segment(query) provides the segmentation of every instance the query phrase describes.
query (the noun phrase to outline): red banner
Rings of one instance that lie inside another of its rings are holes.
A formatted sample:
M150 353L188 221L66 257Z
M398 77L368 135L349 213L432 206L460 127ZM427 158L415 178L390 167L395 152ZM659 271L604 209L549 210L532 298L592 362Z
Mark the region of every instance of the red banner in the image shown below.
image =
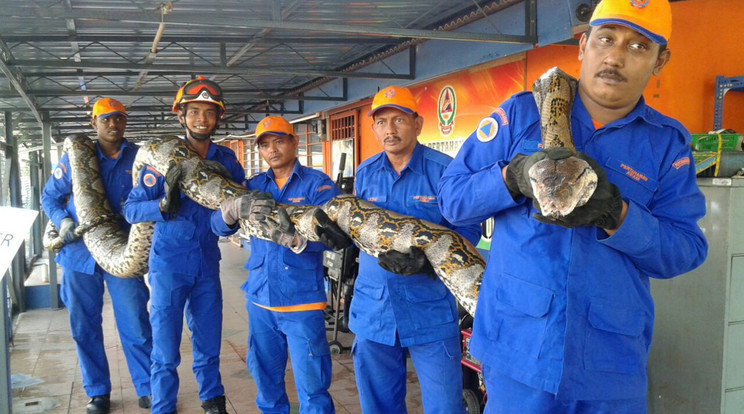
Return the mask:
M494 111L501 103L512 95L523 90L525 74L523 60L473 71L462 71L410 89L418 102L419 114L424 117L424 128L418 140L423 143L454 140L462 141L476 129L480 120Z

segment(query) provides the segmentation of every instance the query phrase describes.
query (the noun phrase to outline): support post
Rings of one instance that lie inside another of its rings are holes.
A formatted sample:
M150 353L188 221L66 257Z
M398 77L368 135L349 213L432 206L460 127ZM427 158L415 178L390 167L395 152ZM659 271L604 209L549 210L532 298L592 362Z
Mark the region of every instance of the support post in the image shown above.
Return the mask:
M42 116L43 163L43 176L45 180L51 175L51 157L50 159L52 137L51 136L51 123L48 111L43 111ZM56 262L54 261L55 255L53 251L49 249L48 256L48 264L50 295L50 308L55 309L60 308L59 297L59 287L58 283ZM46 219L42 224L46 227Z
M12 119L12 115L10 111L4 111L4 121L6 142L10 148L10 199L12 207L23 208L18 151L17 138L13 135ZM21 244L13 260L11 268L11 274L12 288L17 302L16 304L19 312L24 312L26 307L25 304L24 283L26 275L25 242Z

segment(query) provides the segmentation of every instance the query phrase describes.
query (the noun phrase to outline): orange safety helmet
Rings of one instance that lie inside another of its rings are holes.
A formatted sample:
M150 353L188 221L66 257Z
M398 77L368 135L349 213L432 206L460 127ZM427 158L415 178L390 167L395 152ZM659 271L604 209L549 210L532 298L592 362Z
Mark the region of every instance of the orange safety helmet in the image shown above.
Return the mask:
M123 114L126 118L127 113L124 105L120 102L112 98L105 97L98 100L94 105L92 111L91 121L97 117L102 118L106 118L109 116L116 114Z
M219 119L223 117L225 112L225 106L221 89L216 83L201 76L187 82L178 90L171 112L178 113L181 106L187 103L194 102L205 102L217 105L220 109Z

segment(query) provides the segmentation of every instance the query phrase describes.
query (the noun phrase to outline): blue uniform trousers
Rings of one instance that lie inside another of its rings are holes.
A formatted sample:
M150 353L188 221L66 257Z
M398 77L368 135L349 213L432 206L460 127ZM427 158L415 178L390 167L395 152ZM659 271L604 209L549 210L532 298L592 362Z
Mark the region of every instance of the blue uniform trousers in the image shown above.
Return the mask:
M96 266L93 274L82 273L63 268L63 276L61 290L61 299L69 311L70 326L81 368L83 386L88 397L111 393L110 372L105 352L102 325L102 315L104 288L104 280L111 297L116 325L132 381L138 396L150 395L150 355L152 348L151 329L148 319L147 304L149 292L143 278L117 278Z
M331 380L331 360L329 347L327 342L323 311L275 312L257 306L249 300L246 305L249 317L249 332L247 356L248 367L256 383L258 391L256 405L263 414L289 414L290 407L285 389L284 378L289 350L300 407L299 411L303 414L318 413L336 413L328 390Z
M367 414L384 413L389 414L406 413L405 398L406 376L406 352L410 355L419 380L424 410L426 414L464 414L465 410L462 401L462 375L460 342L458 337L424 344L402 347L398 340L391 346L368 340L356 336L352 350L355 373L363 372L367 375L356 375L356 380L362 412Z
M484 414L522 414L526 413L537 414L646 414L646 397L614 400L558 400L554 394L530 387L502 374L498 370L492 369L484 365L482 369L487 390L487 401Z
M151 269L149 275L152 296L150 312L150 320L153 331L153 344L151 373L152 383L152 414L174 412L176 408L179 380L177 369L180 363L180 348L183 326L184 308L188 327L192 334L193 371L199 387L199 398L203 401L225 394L219 371L219 358L222 328L222 292L218 274L193 276L166 272Z

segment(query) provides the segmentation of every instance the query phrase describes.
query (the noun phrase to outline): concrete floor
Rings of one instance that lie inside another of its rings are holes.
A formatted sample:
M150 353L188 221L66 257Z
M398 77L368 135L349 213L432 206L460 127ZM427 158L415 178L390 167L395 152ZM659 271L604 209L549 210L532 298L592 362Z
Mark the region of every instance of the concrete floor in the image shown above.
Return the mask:
M11 349L11 371L16 380L28 377L42 382L35 385L13 387L14 413L84 413L88 398L83 391L75 348L69 332L67 311L63 308L58 310L42 309L25 312L17 317ZM245 364L247 333L247 317L243 292L239 289L246 276L243 266L250 253L224 240L220 245L222 252L221 273L224 299L221 362L221 373L230 413L258 413L254 402L256 394L255 385ZM110 300L106 294L104 309L104 335L112 380L111 413L147 413L137 406L137 399L131 383L116 329ZM352 360L347 352L333 356L333 378L330 390L337 413L360 413ZM184 333L181 348L182 363L179 368L180 384L178 400L179 414L203 414L197 392L197 385L191 370L191 349L189 332L184 323ZM410 414L423 413L417 379L409 361L406 405ZM285 381L288 395L293 407L293 412L297 412L297 400L291 367L288 363ZM352 345L353 334L339 334L339 341L346 346ZM50 405L57 408L48 409ZM333 337L328 333L329 340Z

